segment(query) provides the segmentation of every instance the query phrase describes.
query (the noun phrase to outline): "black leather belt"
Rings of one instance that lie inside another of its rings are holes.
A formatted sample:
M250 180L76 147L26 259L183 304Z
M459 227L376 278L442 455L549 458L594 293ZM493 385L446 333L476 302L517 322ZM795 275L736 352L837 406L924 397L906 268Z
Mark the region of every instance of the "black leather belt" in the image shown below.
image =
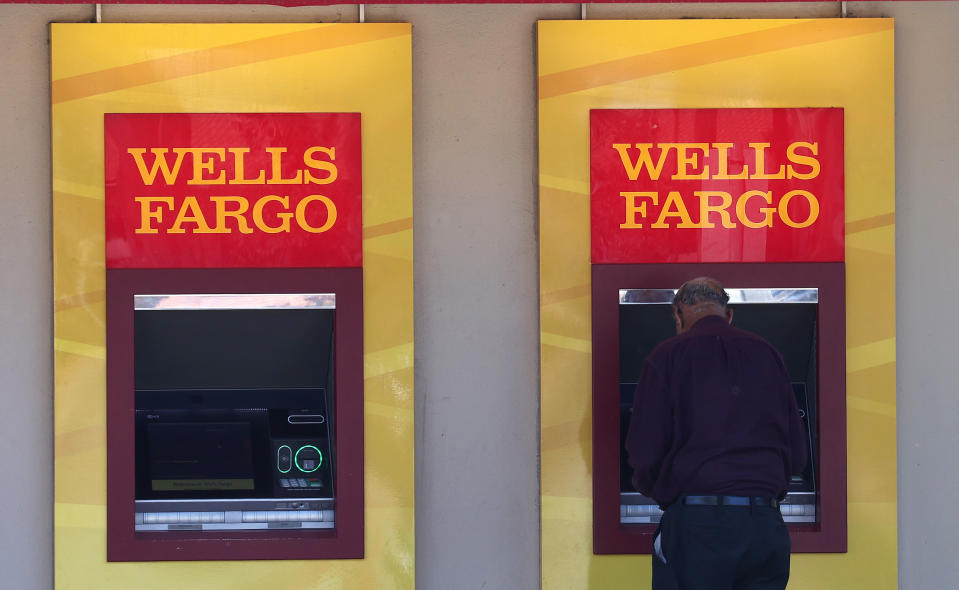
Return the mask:
M747 496L709 495L689 495L682 497L680 501L687 505L710 506L759 506L777 508L779 504L777 499L768 497L758 496L751 497Z

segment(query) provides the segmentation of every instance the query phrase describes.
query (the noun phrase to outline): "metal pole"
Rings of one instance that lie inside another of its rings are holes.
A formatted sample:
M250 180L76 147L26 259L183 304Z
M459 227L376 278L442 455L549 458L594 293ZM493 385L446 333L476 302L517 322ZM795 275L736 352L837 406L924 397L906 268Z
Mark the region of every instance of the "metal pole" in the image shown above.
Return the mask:
M586 20L587 18L587 4L582 2L581 7L581 20Z
M102 22L102 6L100 3L96 3L95 6L95 22L99 24Z
M358 7L358 19L359 23L365 23L365 4L359 4Z

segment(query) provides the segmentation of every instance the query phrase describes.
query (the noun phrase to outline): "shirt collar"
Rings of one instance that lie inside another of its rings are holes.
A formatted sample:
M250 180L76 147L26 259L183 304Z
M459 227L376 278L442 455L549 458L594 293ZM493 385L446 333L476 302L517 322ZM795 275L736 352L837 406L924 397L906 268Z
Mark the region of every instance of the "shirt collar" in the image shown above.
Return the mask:
M715 315L710 315L699 319L690 329L690 331L696 331L726 325L728 325L728 321L725 316Z

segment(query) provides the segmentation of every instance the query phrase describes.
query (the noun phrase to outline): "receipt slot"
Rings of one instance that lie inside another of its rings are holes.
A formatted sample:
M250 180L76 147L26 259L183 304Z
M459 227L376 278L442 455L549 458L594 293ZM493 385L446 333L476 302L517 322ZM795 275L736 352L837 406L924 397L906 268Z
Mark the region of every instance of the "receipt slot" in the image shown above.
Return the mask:
M624 444L630 421L636 384L645 358L657 344L676 334L670 305L677 286L695 276L712 276L723 282L729 295L735 326L757 334L768 341L782 354L807 434L810 461L792 478L780 510L790 529L794 552L843 552L846 547L846 527L844 270L842 263L778 264L605 265L593 267L594 551L598 553L637 553L649 551L650 538L662 514L657 504L633 489Z

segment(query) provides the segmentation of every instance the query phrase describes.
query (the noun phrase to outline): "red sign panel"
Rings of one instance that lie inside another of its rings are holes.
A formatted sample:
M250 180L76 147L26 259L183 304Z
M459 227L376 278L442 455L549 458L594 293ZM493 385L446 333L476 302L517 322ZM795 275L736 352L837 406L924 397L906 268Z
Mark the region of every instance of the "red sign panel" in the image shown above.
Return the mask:
M844 260L844 181L843 110L838 108L781 108L773 109L675 109L591 110L590 114L592 263L806 262L837 261Z
M279 113L267 114L105 114L106 260L108 268L359 267L362 262L360 114L356 113Z

